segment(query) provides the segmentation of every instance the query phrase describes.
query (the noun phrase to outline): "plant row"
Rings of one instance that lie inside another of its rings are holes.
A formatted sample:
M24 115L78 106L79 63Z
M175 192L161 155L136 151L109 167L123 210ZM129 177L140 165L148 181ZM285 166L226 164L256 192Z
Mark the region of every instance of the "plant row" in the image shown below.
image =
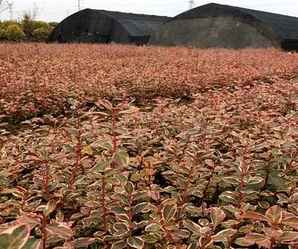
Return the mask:
M18 122L31 117L37 117L46 114L63 114L67 113L74 100L91 107L97 99L104 97L111 100L125 95L136 99L137 104L143 103L157 97L183 98L187 102L193 95L210 90L216 90L227 89L232 92L244 88L248 88L263 84L269 86L278 81L297 79L298 55L270 49L229 50L219 49L202 50L186 48L175 48L141 47L114 45L56 45L34 44L1 44L0 49L0 116L8 123Z
M69 108L69 117L56 117L49 115L24 121L19 133L11 133L3 126L1 131L0 148L0 248L22 249L119 248L161 249L174 248L180 249L265 248L296 249L298 244L298 148L297 83L286 81L281 81L273 84L257 84L253 87L244 87L240 89L216 89L194 94L192 103L185 103L184 99L160 98L143 107L137 107L134 98L124 95L112 101L97 99L92 107L86 110L82 102L73 100Z

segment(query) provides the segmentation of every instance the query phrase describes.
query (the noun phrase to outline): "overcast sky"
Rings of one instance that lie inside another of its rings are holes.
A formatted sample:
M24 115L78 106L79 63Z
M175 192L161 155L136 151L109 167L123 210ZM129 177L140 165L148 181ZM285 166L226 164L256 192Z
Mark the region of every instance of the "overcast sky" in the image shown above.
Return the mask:
M81 0L82 8L92 8L137 13L174 16L188 9L189 7L189 0ZM13 3L13 17L16 19L23 15L23 12L37 10L37 19L51 21L61 21L67 16L77 11L77 4L78 0L7 0ZM239 0L229 0L215 1L195 0L195 6L199 6L211 2L226 4L243 7L290 15L294 16L298 16L298 0ZM9 11L0 12L0 19L9 19Z

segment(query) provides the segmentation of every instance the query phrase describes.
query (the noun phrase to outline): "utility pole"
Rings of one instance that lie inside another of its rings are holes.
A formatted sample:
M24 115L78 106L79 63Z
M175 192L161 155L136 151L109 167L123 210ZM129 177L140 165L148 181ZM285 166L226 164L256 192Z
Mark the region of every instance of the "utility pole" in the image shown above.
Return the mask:
M0 0L0 12L2 12L7 9L5 7L4 4L4 0Z
M7 2L9 13L11 22L13 19L13 2Z
M79 12L81 9L81 0L77 0L78 10Z
M10 20L14 19L13 18L13 1L9 2L8 0L4 1L5 0L0 0L0 14L6 11L7 9L9 12L10 16Z
M189 9L193 9L195 4L194 0L189 0Z

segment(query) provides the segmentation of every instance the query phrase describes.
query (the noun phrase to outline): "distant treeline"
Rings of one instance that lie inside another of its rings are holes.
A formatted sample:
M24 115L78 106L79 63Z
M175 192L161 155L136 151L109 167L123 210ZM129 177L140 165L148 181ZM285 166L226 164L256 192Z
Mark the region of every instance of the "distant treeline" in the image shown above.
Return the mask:
M24 15L21 21L0 21L0 41L16 41L14 42L23 41L27 41L42 42L46 41L49 35L58 23L54 22L50 22L38 21L34 20L28 15Z

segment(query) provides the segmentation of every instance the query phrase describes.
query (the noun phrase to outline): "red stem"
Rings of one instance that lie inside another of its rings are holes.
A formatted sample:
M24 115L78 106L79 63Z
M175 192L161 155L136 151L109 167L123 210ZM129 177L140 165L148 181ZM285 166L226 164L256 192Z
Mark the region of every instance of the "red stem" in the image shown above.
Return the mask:
M244 177L248 175L249 175L249 166L247 166L247 162L245 157L244 155L241 159L243 164L242 164L243 166L240 171L241 171L240 175L240 179L239 194L239 200L238 207L240 208L242 203L243 203L245 197L243 191L245 186ZM247 153L247 149L245 149L245 156Z
M202 200L205 200L206 198L207 192L211 183L211 181L215 171L215 167L216 166L212 167L211 171L207 179L207 183L205 188L204 188Z
M43 188L44 192L46 195L47 197L49 194L49 166L48 162L43 162L45 163L44 165L43 180Z
M173 237L169 230L167 229L166 225L162 216L162 214L160 206L158 206L158 213L160 217L160 223L162 227L165 232L165 236L167 240L175 244L174 238Z
M78 131L78 135L77 137L78 141L76 145L75 152L76 156L76 160L75 163L74 168L72 171L69 184L69 189L73 189L73 186L77 175L77 171L81 168L83 175L84 173L84 169L82 165L81 164L81 156L82 146L82 142L81 138L82 134L80 120L78 117L77 126Z
M117 110L118 109L114 108L112 110L112 154L114 155L116 153L117 149L117 141L116 128L116 124Z
M188 180L183 189L182 195L181 196L181 200L178 204L178 219L180 219L181 214L182 210L182 206L187 202L187 192L192 183L191 182L192 177L194 172L194 166L192 163L192 165L188 172Z
M153 180L152 182L152 177L151 172L152 174L151 162L150 161L147 163L148 167L148 182L150 194L152 193L152 186Z
M129 229L132 233L134 226L132 220L133 219L132 206L132 195L130 192L128 196L129 209L128 213L129 221Z
M244 197L243 190L245 185L244 182L244 174L241 173L240 181L239 194L239 201L238 206L240 209L242 202L243 204Z
M47 222L47 218L43 213L42 216L42 225L41 223L42 227L41 226L42 234L42 249L46 249L47 233L46 228Z
M101 180L102 180L101 189L101 194L100 196L101 204L103 211L103 216L102 214L103 220L105 234L107 231L107 216L106 218L107 210L105 201L106 195L106 191L105 193L106 187L106 183L105 176L103 173Z

